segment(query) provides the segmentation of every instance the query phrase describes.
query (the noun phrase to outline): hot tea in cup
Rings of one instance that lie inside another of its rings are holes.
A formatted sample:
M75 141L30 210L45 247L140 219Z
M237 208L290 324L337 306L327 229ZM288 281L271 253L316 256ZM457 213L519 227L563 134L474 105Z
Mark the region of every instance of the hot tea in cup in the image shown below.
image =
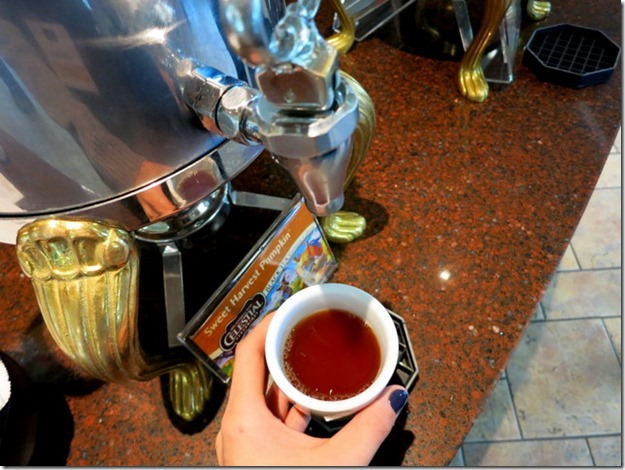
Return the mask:
M283 363L287 377L298 390L307 395L322 400L339 400L349 398L365 390L377 377L381 363L381 350L375 334L367 322L349 311L335 309L326 309L315 313L301 320L293 329L287 338L283 352Z
M268 368L275 383L295 405L313 414L329 420L351 415L371 402L381 393L389 382L397 365L399 346L397 334L392 318L382 304L369 294L355 287L342 284L322 284L301 290L285 301L272 318L267 335L265 351Z

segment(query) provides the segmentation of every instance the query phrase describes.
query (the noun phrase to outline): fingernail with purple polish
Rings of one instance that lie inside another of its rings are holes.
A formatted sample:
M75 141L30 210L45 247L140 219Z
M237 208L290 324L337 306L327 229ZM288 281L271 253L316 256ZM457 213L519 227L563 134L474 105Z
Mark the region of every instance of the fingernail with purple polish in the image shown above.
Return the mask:
M397 415L402 409L405 405L408 399L408 392L404 389L397 389L390 394L389 401L391 406Z

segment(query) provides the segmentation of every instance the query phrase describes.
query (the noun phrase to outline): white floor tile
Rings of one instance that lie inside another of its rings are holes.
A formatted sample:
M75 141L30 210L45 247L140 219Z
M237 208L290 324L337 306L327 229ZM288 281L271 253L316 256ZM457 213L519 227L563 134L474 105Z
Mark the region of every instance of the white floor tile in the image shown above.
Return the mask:
M618 132L614 142L614 146L617 152L621 152L622 150L622 144L621 140L622 130L622 125Z
M531 319L531 321L543 321L546 319L545 316L544 311L541 304L539 303L534 314Z
M595 465L596 466L612 466L623 467L621 434L617 436L600 437L594 438L589 438L588 442Z
M587 319L530 323L520 343L512 355L507 368L507 375L522 435L524 439L578 436L617 433L621 431L621 368L601 319Z
M554 276L549 287L540 301L546 320L594 317L608 317L619 316L621 312L622 296L621 269L604 269L606 270L586 271L558 272Z
M507 380L500 380L485 404L484 409L474 424L472 429L465 439L465 442L509 440L517 439L521 438L518 425L516 418Z
M557 271L565 271L578 270L580 269L579 265L577 261L571 245L569 244L558 266Z
M453 467L457 466L461 467L465 465L464 460L462 449L463 448L460 448L448 466Z
M543 467L556 466L592 466L592 459L585 439L566 439L505 442L482 444L463 444L463 451L466 466L513 467L520 466L524 467L537 466Z
M572 245L580 265L581 269L587 269L613 267L620 267L621 261L621 188L595 190L590 200L571 240Z
M607 159L604 167L596 185L596 189L611 188L620 188L622 184L622 157L620 152L616 153L610 154Z
M603 321L606 327L609 336L613 345L614 349L620 362L622 359L622 320L619 316L618 318L605 318Z

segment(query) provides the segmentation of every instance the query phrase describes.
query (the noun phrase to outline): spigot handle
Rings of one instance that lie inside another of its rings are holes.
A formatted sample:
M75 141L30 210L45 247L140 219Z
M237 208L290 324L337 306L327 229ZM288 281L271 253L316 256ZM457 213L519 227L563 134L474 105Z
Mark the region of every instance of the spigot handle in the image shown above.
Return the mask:
M318 10L320 0L300 0L289 5L284 16L276 26L272 35L269 47L273 54L282 62L290 62L305 67L310 67L310 61L314 59L313 55L318 53L320 49L325 48L326 44L324 39L319 32L313 19Z
M312 112L327 111L335 105L335 89L338 84L338 52L323 37L319 32L314 21L314 17L319 7L319 0L302 0L289 4L284 15L270 33L263 18L261 0L222 0L220 4L220 15L226 33L226 37L232 48L246 63L255 67L258 86L267 103L277 108L292 111Z
M249 65L255 67L274 63L278 60L271 52L269 48L270 35L262 11L262 0L221 0L219 4L221 22L229 44L236 54Z
M314 17L319 8L320 0L300 0L288 6L285 15L271 32L263 15L263 0L220 0L220 18L228 41L234 52L249 65L255 67L270 67L289 62L298 62L310 56L321 37L314 23Z

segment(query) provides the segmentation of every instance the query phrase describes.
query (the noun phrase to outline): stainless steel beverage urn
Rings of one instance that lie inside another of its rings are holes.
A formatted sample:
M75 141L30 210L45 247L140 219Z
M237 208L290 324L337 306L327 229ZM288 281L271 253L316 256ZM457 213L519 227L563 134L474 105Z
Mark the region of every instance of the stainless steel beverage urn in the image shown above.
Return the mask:
M137 290L141 269L138 240L156 243L162 252L166 283L167 322L171 335L179 325L180 295L171 279L179 270L175 242L217 219L231 200L230 184L265 148L292 177L311 212L322 217L337 211L343 205L343 188L359 116L357 86L338 71L338 53L319 33L313 20L319 0L300 0L287 6L277 0L94 0L22 0L0 2L0 242L15 244L20 265L32 282L47 327L59 347L89 374L106 381L145 380L169 373L170 393L177 415L190 420L200 413L210 394L210 375L189 355L171 351L153 357L142 348L137 322Z

